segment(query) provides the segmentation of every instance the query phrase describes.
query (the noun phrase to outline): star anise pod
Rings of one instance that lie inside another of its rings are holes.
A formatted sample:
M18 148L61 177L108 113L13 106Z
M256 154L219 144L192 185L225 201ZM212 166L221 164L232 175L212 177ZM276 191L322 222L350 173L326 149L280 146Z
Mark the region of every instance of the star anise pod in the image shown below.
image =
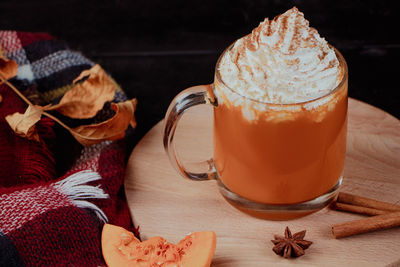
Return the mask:
M311 241L304 240L305 234L306 234L306 230L296 233L292 235L290 230L287 226L285 229L285 236L274 235L275 240L271 240L274 245L273 250L277 255L281 255L285 258L294 257L299 257L305 254L304 250L308 248L312 243Z

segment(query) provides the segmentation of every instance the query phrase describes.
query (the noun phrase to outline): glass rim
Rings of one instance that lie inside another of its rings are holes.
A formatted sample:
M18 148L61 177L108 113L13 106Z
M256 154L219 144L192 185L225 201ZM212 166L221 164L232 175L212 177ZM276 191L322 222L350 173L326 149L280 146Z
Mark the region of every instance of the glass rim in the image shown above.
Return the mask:
M338 49L333 46L329 44L330 47L334 49L336 55L339 62L339 66L343 69L343 74L340 81L337 86L333 89L322 95L307 101L288 103L278 103L266 102L251 98L243 95L233 89L226 84L223 80L220 73L219 68L220 63L223 57L234 45L236 41L226 48L220 56L217 61L215 69L215 79L225 87L231 92L236 95L247 100L258 103L258 104L262 104L270 106L277 106L281 107L288 106L304 105L310 103L326 98L334 94L342 88L345 82L347 82L348 76L348 67L346 62L343 56ZM215 80L214 83L215 85Z

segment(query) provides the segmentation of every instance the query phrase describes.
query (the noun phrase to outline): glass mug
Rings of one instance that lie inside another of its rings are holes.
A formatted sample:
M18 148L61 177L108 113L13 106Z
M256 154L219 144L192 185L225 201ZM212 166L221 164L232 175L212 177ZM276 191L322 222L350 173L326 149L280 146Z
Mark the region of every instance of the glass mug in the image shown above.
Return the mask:
M329 204L336 196L341 183L346 151L348 70L346 62L339 51L335 49L342 77L337 87L326 94L309 101L290 104L278 104L264 103L239 94L224 83L219 72L219 66L222 56L233 46L231 45L219 58L216 65L214 83L209 85L202 85L189 88L177 95L171 103L165 117L163 143L171 163L182 176L194 180L203 180L216 179L222 196L237 209L254 216L274 220L282 220L296 218L320 210ZM191 107L200 104L213 104L214 123L213 127L214 137L214 158L185 167L176 154L174 143L174 135L177 124L185 111Z

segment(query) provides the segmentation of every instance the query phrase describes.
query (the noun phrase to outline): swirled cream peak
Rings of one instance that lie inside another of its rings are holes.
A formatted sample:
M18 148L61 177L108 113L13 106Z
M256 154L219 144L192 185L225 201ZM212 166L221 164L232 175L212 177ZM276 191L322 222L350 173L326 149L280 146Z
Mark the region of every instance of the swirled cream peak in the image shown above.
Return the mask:
M340 78L339 64L334 51L328 44L326 40L320 36L316 29L309 27L309 22L304 18L304 14L295 7L271 20L267 18L248 35L236 41L231 49L226 52L221 59L219 69L223 82L239 94L262 102L283 104L304 102L322 96L336 87Z

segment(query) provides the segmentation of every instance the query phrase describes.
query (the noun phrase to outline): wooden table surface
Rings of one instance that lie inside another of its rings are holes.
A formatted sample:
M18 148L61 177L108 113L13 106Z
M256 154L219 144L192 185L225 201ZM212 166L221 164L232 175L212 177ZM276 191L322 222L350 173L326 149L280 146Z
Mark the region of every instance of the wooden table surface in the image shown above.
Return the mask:
M160 235L172 242L178 242L187 232L214 230L217 236L217 246L212 266L284 266L289 265L312 266L400 266L400 228L385 230L336 240L331 235L331 225L362 217L357 215L324 209L306 217L288 221L270 221L254 218L240 212L228 204L219 193L215 181L196 182L187 180L179 176L171 166L162 146L162 121L151 129L133 150L128 163L125 182L127 198L135 224L140 226L142 239ZM362 102L349 99L349 128L346 163L342 190L392 203L400 203L400 121L383 111ZM190 160L208 159L212 152L212 110L204 106L189 111L182 119L176 134L177 150L184 157ZM288 260L273 254L271 240L274 234L282 234L286 225L294 232L307 229L306 239L314 242L302 258Z

